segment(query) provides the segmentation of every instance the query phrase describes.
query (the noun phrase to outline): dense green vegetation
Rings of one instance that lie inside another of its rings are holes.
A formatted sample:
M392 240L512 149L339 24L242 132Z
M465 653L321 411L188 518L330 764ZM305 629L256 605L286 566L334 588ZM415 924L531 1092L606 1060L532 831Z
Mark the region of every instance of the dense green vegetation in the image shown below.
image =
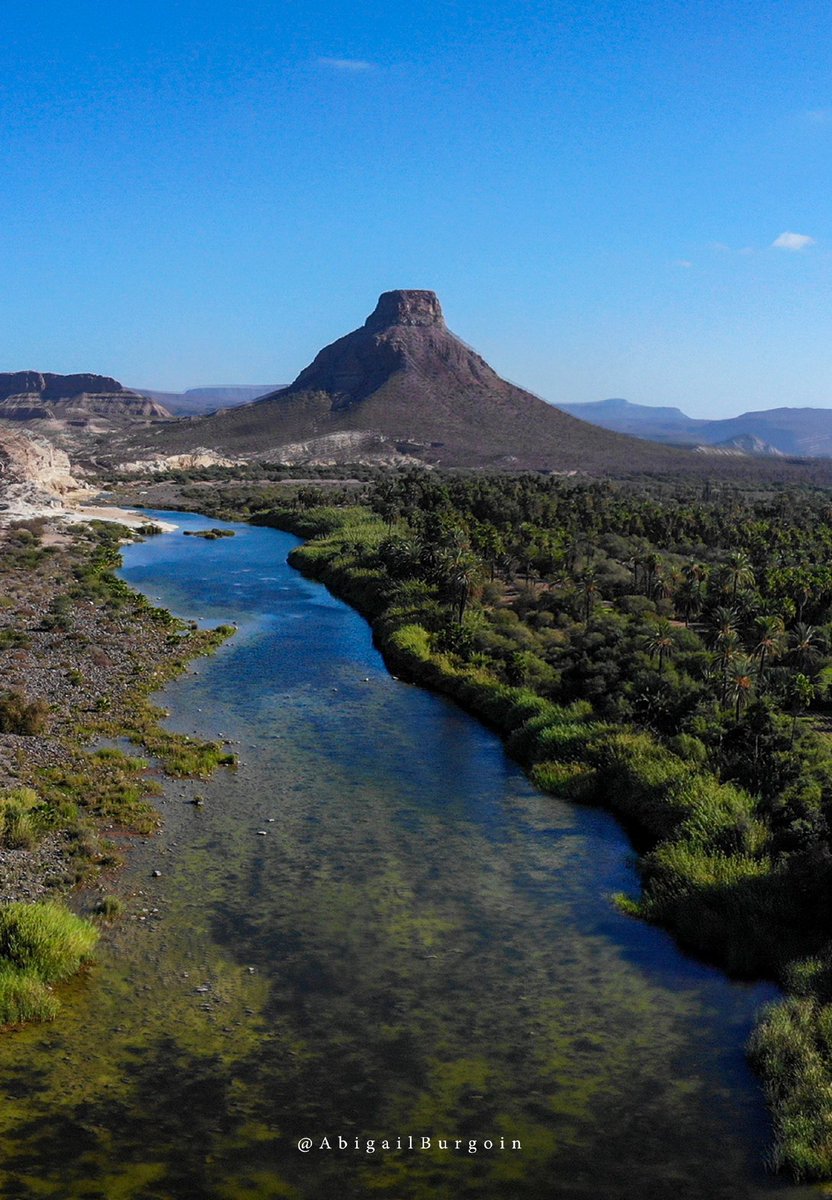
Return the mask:
M801 1178L832 1175L832 912L827 903L832 881L832 749L827 728L832 710L832 505L826 492L711 493L579 483L538 476L444 476L412 470L388 476L322 507L310 487L282 495L250 492L246 501L252 518L292 529L311 540L292 555L297 566L330 585L372 618L378 643L396 672L445 692L495 727L542 788L565 797L612 807L628 825L641 852L643 894L632 910L673 930L682 944L739 976L774 976L792 995L762 1019L751 1050L772 1100L777 1128L777 1162ZM231 515L240 496L219 491L215 510Z

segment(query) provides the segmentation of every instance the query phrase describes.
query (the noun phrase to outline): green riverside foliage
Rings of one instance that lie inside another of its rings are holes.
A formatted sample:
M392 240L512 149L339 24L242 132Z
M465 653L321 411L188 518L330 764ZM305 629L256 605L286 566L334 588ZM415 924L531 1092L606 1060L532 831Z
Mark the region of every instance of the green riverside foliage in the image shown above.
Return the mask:
M793 995L766 1014L749 1050L771 1098L777 1131L777 1163L800 1177L832 1177L832 921L832 755L826 730L832 718L832 509L827 493L698 495L524 476L451 475L394 471L364 491L361 503L315 507L308 499L253 513L253 520L289 529L311 540L291 553L292 563L348 600L372 620L377 643L396 674L446 693L494 728L540 787L558 796L612 808L625 823L641 853L642 896L625 909L670 928L683 946L739 976L776 978Z
M787 1169L799 1180L828 1178L832 1144L832 1006L810 998L795 997L768 1009L751 1039L749 1050L752 1062L764 1080L775 1118L776 1139L773 1156L774 1167Z
M58 1003L50 986L61 982L77 972L90 958L98 938L96 928L60 905L49 903L28 904L14 903L0 906L0 1025L15 1024L30 1020L53 1019L58 1009Z

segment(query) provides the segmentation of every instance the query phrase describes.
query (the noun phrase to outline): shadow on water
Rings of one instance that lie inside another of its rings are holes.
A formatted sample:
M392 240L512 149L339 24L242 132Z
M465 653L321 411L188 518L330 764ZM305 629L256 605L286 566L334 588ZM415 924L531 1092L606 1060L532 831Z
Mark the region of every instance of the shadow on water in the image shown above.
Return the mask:
M360 617L284 564L295 539L272 530L233 525L237 537L213 542L171 534L125 550L126 580L188 618L239 621L239 636L164 693L174 728L238 740L241 766L200 786L204 807L187 805L188 787L169 786L161 838L136 845L122 883L129 896L129 919L110 933L93 976L72 986L55 1026L22 1031L0 1044L0 1192L4 1196L140 1198L344 1197L612 1200L752 1200L771 1195L811 1195L767 1178L761 1164L770 1129L741 1048L769 988L735 984L679 954L666 935L618 914L608 896L636 886L629 846L612 818L537 794L490 733L449 703L389 677ZM432 1137L431 1151L380 1149L398 1137ZM202 518L174 514L181 527L205 527ZM296 1148L302 1136L316 1143L306 1155Z

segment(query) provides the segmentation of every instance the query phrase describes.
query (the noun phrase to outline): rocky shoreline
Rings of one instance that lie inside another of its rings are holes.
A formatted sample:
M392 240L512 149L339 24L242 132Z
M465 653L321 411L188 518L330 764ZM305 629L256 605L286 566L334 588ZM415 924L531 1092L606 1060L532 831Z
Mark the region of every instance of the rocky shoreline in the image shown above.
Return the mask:
M179 622L126 587L115 575L120 541L129 535L124 527L112 523L114 509L106 523L86 518L68 524L60 515L0 525L0 755L0 903L38 900L65 892L119 861L110 839L126 829L149 834L159 822L149 798L158 793L165 759L174 775L207 774L219 761L230 761L224 747L169 734L159 723L164 713L149 702L148 695L185 668L189 660L214 648L230 631L198 630ZM3 825L10 799L23 788L32 789L31 834L18 846ZM152 766L119 750L93 750L95 743L125 736L148 747L163 763ZM147 520L131 514L137 527Z

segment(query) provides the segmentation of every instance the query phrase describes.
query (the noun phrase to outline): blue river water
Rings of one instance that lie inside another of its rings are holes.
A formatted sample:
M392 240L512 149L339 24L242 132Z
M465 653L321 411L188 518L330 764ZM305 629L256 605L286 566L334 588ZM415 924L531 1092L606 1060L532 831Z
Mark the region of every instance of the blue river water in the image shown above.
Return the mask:
M745 1200L815 1194L772 1178L763 1167L771 1132L762 1096L742 1051L758 1008L775 996L768 985L738 984L681 954L666 934L620 914L610 897L638 889L630 844L611 816L538 794L492 733L446 700L396 680L387 671L360 616L285 563L295 538L277 531L174 513L147 514L175 522L177 531L125 548L122 576L156 602L201 623L237 622L236 636L163 692L171 729L231 740L241 762L205 783L168 784L159 836L133 840L121 884L129 915L104 941L96 969L70 992L55 1026L24 1031L0 1051L1 1195L130 1198L474 1198L481 1200ZM210 542L181 534L212 525L234 529L235 537Z

